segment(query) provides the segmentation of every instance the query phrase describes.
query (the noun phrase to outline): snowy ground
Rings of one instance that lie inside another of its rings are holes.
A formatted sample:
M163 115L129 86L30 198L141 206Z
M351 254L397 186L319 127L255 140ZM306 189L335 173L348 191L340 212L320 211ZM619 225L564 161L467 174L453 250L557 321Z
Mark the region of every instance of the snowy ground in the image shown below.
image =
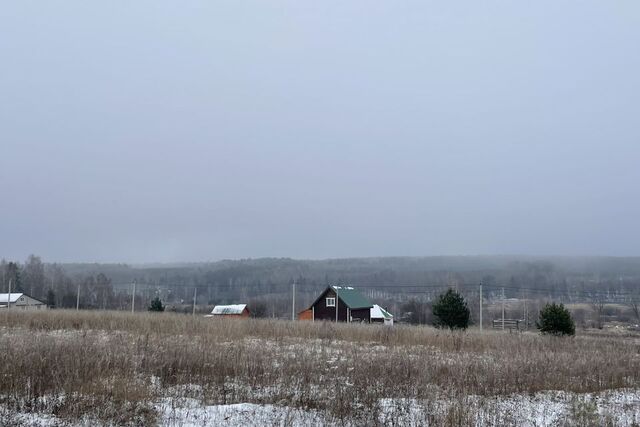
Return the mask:
M632 426L640 424L640 390L618 390L597 394L584 394L580 395L564 392L543 392L532 396L518 395L502 397L488 397L470 396L454 401L442 399L431 401L417 401L413 399L382 399L379 403L380 410L376 417L380 425L408 426L427 425L437 425L454 414L462 420L478 426L510 425L517 426L598 425ZM289 426L344 425L340 420L322 412L282 406L245 403L222 405L202 405L199 400L186 398L175 399L168 398L154 405L159 414L158 425L172 427L221 426L262 426L266 425ZM48 414L13 413L0 409L0 425L49 427L56 426L86 426L95 425L95 420L87 420L74 424L69 424Z
M567 425L601 425L632 426L640 424L640 390L619 390L594 395L590 394L577 395L564 392L545 392L530 396L519 395L489 398L470 396L458 402L442 400L422 402L411 399L383 399L380 403L380 412L377 418L380 424L398 426L439 425L438 420L444 420L451 408L460 405L471 417L476 426L510 425L528 427ZM260 426L267 425L290 426L341 425L340 421L328 415L313 411L306 411L294 408L271 405L260 405L247 403L228 405L200 406L195 400L183 400L181 407L173 407L170 401L158 405L162 425L174 427L190 427L211 425L246 426Z
M192 399L182 399L181 406L177 407L170 401L164 402L158 405L158 409L161 415L160 425L174 427L190 427L214 425L219 426L261 426L268 425L291 426L314 426L326 424L326 418L316 412L287 407L271 405L262 405L247 403L224 405L202 406Z

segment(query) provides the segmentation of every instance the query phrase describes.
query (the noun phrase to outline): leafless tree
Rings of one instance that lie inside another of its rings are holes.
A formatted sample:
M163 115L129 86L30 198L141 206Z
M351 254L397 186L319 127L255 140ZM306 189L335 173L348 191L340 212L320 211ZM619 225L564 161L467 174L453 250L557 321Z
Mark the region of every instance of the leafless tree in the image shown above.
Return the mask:
M640 292L636 292L630 296L628 301L628 305L631 309L632 310L637 321L640 322Z
M601 294L596 294L592 299L591 305L596 315L596 326L599 330L603 328L603 318L605 302L605 297Z

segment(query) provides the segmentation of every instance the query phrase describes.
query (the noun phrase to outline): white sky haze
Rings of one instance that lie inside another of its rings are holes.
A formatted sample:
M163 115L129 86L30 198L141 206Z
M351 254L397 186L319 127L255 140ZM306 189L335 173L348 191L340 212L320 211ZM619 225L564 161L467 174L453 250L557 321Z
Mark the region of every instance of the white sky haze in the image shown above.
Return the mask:
M397 255L484 254L640 255L640 1L437 2L433 1L155 1L132 2L36 1L5 2L0 13L0 233L0 257L22 260L32 252L49 261L177 261L270 256L304 258Z

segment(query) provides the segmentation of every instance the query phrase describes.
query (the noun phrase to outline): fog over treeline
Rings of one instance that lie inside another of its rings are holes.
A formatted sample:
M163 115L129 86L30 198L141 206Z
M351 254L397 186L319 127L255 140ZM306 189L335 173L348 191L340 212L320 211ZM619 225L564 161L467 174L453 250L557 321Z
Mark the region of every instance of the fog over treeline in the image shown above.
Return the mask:
M63 2L5 2L0 19L0 130L0 184L11 195L0 202L0 255L22 261L33 251L46 259L67 262L168 262L270 257L333 258L405 255L511 254L640 256L640 168L639 85L640 1L529 2L396 2L202 1L187 4L164 1L96 2L70 0Z
M503 289L507 297L587 303L606 302L625 303L640 300L640 257L536 257L510 256L426 257L403 257L300 260L277 258L230 260L208 263L156 264L141 265L81 263L68 264L46 263L35 255L22 262L2 260L0 264L3 292L7 291L10 280L13 292L25 292L57 308L76 308L79 289L79 308L130 310L132 287L136 283L137 308L144 310L152 298L158 297L173 310L191 312L195 292L198 312L205 312L216 304L245 302L258 307L263 316L290 317L292 284L296 282L297 310L308 306L323 288L330 284L354 285L371 298L401 311L411 302L430 302L435 295L450 287L458 289L469 298L477 298L478 286L482 284L488 301L501 298Z

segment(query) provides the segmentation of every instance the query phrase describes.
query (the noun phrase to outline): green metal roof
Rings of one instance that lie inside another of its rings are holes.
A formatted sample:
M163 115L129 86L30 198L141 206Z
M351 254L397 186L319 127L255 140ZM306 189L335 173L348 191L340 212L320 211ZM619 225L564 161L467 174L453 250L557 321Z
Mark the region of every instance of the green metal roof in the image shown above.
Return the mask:
M373 304L363 296L355 289L349 286L330 286L337 294L340 300L351 309L372 308Z

